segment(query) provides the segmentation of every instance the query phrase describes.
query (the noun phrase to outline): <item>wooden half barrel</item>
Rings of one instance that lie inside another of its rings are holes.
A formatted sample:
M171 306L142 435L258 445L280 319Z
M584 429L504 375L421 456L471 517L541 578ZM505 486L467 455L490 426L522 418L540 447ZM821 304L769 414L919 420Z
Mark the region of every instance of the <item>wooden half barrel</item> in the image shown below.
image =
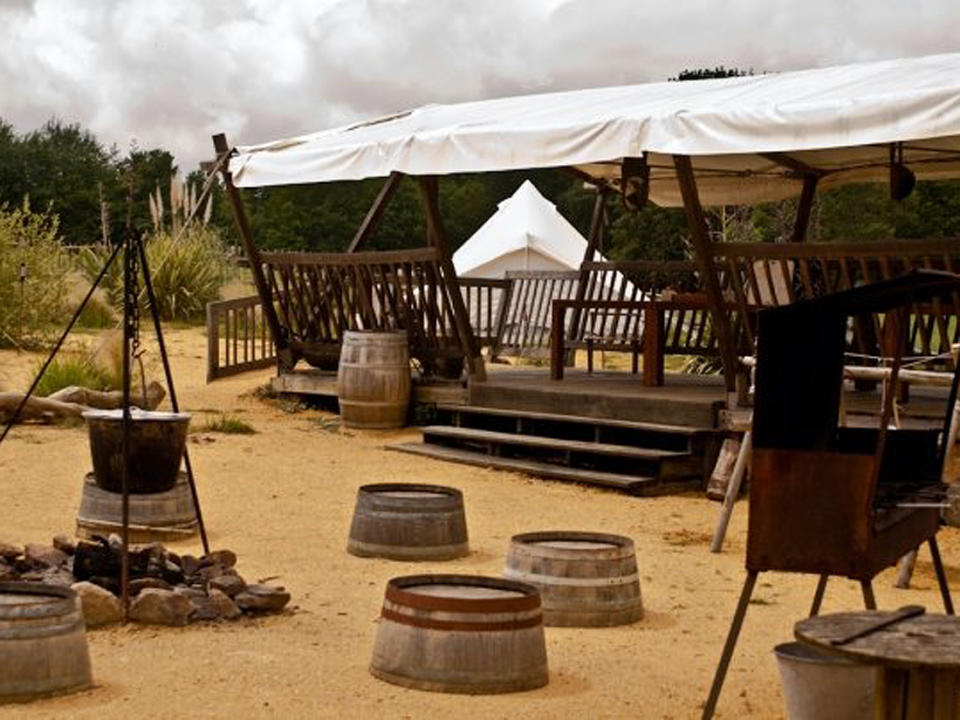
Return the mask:
M186 443L190 414L131 409L128 491L132 494L144 494L164 492L173 488L176 483ZM121 410L92 410L82 413L88 428L91 454L96 482L105 491L122 492L123 456L123 426Z
M504 572L506 577L536 586L541 592L545 626L612 626L632 623L643 618L642 600L633 541L627 537L601 533L566 531L550 531L519 534L511 539Z
M503 579L461 575L419 575L395 578L388 582L374 646L371 673L382 680L407 687L433 691L480 694L511 692L541 687L549 681L539 593L531 585Z
M346 331L343 339L337 381L337 391L341 417L345 427L379 429L399 428L406 424L411 394L411 377L407 333L401 332Z
M34 583L0 582L0 702L22 701L82 689L91 686L91 668L80 601L75 592L68 588Z
M129 502L130 541L136 543L179 539L193 536L197 531L197 522L195 508L185 473L181 472L173 488L165 492L146 494L130 494ZM89 473L85 476L77 518L77 536L85 538L122 531L122 494L104 490L95 483L93 473Z
M462 493L454 488L436 485L405 483L382 483L361 486L358 491L347 547L349 553L362 557L380 557L398 560L445 560L466 556L469 552L466 523Z

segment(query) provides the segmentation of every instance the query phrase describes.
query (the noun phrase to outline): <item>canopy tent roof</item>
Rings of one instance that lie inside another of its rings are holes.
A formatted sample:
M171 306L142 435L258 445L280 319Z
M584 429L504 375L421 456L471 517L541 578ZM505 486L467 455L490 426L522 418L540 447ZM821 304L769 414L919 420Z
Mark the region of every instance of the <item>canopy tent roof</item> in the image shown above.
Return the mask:
M799 193L805 171L821 175L819 188L888 179L889 143L903 142L903 160L920 179L960 177L960 53L955 53L756 76L611 87L424 107L386 117L260 145L239 147L229 166L237 186L246 187L384 177L394 170L415 176L553 167L576 167L594 180L618 185L622 158L648 155L651 199L661 205L682 205L671 155L691 155L702 202L712 204L772 201Z
M491 271L533 269L522 264L528 251L547 257L552 264L574 270L578 269L587 251L587 241L537 189L532 182L526 180L512 196L499 203L498 209L454 254L452 258L458 277L470 276L478 271L486 278ZM598 261L606 260L597 252L593 259Z

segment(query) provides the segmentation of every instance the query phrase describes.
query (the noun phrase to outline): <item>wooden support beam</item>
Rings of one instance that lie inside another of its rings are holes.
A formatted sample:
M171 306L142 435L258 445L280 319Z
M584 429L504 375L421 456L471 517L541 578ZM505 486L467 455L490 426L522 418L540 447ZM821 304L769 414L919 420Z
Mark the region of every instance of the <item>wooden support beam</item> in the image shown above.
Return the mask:
M390 175L378 193L356 233L346 250L347 253L353 253L370 238L378 225L381 218L404 176L401 172L394 171Z
M700 202L690 156L674 155L674 163L693 243L695 257L707 297L714 331L717 337L723 368L726 389L728 394L736 392L736 376L738 364L733 335L712 257L707 225Z
M817 175L804 175L803 186L799 201L795 222L793 234L791 238L791 242L797 243L805 241L810 218L812 206L819 178Z
M439 210L438 197L438 182L436 176L421 176L418 180L427 223L428 238L438 250L438 257L451 304L455 323L464 349L466 363L471 380L482 382L486 379L485 368L478 344L472 330L453 264L451 252Z
M278 363L281 369L291 369L295 363L288 344L287 335L281 326L275 310L272 293L264 275L260 255L254 244L252 232L240 194L233 182L227 163L222 163L221 174L231 206L233 217L252 272L254 283L261 300L263 314L271 331L277 352ZM225 134L213 135L213 142L218 160L231 152Z
M786 168L803 177L814 176L818 178L827 174L827 171L812 166L787 154L779 152L767 152L763 153L759 153L759 156Z

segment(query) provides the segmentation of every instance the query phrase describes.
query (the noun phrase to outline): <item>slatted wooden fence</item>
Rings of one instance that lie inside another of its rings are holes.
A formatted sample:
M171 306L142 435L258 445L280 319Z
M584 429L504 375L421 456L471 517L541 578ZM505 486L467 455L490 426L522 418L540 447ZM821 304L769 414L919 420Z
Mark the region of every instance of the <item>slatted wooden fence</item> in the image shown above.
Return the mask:
M206 309L207 331L207 382L253 369L268 367L276 362L275 347L272 336L265 321L259 296L255 295L208 303Z
M503 315L498 342L494 346L494 353L504 355L537 355L546 357L549 352L551 325L551 304L554 299L571 299L575 296L580 275L578 271L508 271L505 278L510 284L509 297Z

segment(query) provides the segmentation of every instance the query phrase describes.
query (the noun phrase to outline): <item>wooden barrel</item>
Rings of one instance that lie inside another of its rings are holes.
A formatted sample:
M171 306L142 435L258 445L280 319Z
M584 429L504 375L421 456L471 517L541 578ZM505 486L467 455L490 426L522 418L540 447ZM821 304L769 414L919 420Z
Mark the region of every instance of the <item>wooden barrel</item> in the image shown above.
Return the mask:
M337 392L343 424L348 427L373 429L398 428L406 424L411 391L411 377L407 336L405 332L346 331L343 339L337 381Z
M644 616L633 540L623 536L599 533L567 531L522 533L511 538L504 576L536 586L541 592L545 626L611 626L633 623Z
M549 681L539 593L530 585L502 579L460 575L419 575L395 578L388 582L370 668L371 673L382 680L407 687L434 691L481 694L519 691L540 687Z
M361 486L358 491L347 547L349 553L362 557L380 557L398 560L446 560L465 556L469 552L462 492L454 488L435 485L404 483L385 483Z
M75 592L66 587L20 582L0 582L0 702L23 701L54 694L82 689L91 686L91 668L80 601Z
M171 490L160 493L129 495L130 541L136 543L178 539L193 536L197 531L197 522L195 508L185 473L181 472L177 482ZM122 525L122 494L103 490L95 483L93 473L88 473L85 478L77 518L77 536L89 539L93 535L107 535L114 532L120 533Z

